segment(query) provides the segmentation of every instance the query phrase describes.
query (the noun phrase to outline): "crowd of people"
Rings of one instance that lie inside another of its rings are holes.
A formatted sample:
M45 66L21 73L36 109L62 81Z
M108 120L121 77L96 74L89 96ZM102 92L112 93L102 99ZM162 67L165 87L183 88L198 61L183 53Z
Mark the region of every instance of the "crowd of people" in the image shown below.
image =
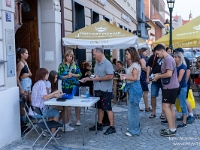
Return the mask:
M161 90L162 90L162 112L159 119L166 119L161 121L161 123L168 123L168 128L160 130L160 136L174 136L176 133L176 128L186 127L188 123L193 123L195 119L194 118L191 106L187 101L187 97L190 86L190 63L188 59L184 57L182 48L176 49L172 55L172 49L166 48L163 44L158 44L154 49L154 54L148 58L146 48L141 48L139 51L132 47L125 49L126 61L126 65L121 61L114 59L113 64L108 60L106 58L102 49L98 48L93 49L93 55L96 61L94 68L94 72L92 71L91 64L87 62L83 62L80 67L75 61L74 55L72 50L66 51L63 61L59 66L57 71L51 70L50 74L46 68L39 68L36 73L35 82L32 88L31 72L26 61L28 57L28 50L24 48L19 48L17 51L18 55L17 72L17 81L20 91L20 95L26 94L26 92L31 92L31 105L38 107L41 109L44 116L48 115L49 120L62 121L63 126L62 131L72 131L75 129L71 125L72 120L71 107L66 107L65 112L63 107L52 106L48 110L43 101L53 98L60 98L64 93L71 94L74 87L78 86L88 86L90 89L90 95L100 97L100 100L97 102L98 114L97 130L102 131L105 124L110 125L104 133L106 135L117 132L114 125L114 114L112 110L111 101L113 98L113 77L117 75L119 88L117 89L121 96L120 98L125 98L128 93L128 121L127 136L140 135L140 111L151 112L150 119L156 118L156 100ZM183 122L175 126L175 115L174 105L177 98L179 99L182 112L182 117L176 119ZM77 126L81 125L80 108L76 107L75 109ZM142 97L144 101L145 106L144 110L138 106ZM151 89L151 106L150 108L148 100L149 86ZM32 117L41 118L40 114L34 115L30 108L29 113ZM61 86L63 90L58 90L58 80L62 81ZM56 133L56 138L60 139L62 135ZM89 128L90 132L95 130L95 126ZM77 89L75 96L79 96L79 92ZM56 129L52 129L52 133L54 133ZM151 82L150 86L147 85Z

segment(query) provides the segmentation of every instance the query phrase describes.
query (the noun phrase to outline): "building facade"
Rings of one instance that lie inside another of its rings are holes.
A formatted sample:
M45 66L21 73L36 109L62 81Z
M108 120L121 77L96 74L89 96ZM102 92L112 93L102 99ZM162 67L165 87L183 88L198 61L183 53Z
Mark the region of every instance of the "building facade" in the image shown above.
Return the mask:
M9 1L1 0L0 3L0 103L1 101L0 109L0 113L2 114L0 118L2 120L0 124L0 147L10 142L19 138L21 133L20 132L20 128L19 107L19 92L16 81L16 75L15 50L14 46L15 44L15 40L14 19L15 5L14 1Z
M146 23L145 10L146 9L144 4L144 0L137 0L137 17L138 23L137 30L133 32L144 40L146 41L149 37L148 33L148 29L149 31L151 27Z
M137 24L136 13L136 0L22 0L0 0L0 76L0 102L1 100L0 111L1 114L6 114L6 120L4 115L1 115L0 119L4 121L0 125L0 147L20 138L21 136L20 126L19 101L19 91L16 80L16 48L26 48L29 53L29 57L27 61L30 69L33 75L32 80L34 84L36 70L41 67L47 68L49 70L57 70L58 67L62 60L64 52L67 48L62 47L61 38L81 28L103 19L108 21L113 24L130 32L136 29ZM82 50L74 49L78 61L84 60L88 61L92 60L92 55L91 50ZM124 50L106 50L106 52L119 60L123 58Z
M136 9L136 0L82 0L66 0L64 1L65 7L64 6L65 18L65 36L79 29L92 24L99 21L100 20L104 19L109 22L125 30L127 30L127 32L132 32L137 28ZM89 49L76 49L75 51L78 62L83 61L91 61L92 59L92 51ZM123 58L123 50L105 50L105 54L112 55L113 58L117 58L117 60L122 60Z
M16 50L18 47L27 49L29 53L29 57L27 61L31 71L33 74L32 80L34 84L35 73L37 69L41 67L48 68L48 70L57 70L58 65L61 61L61 15L60 0L27 0L23 1L19 0L12 1L8 0L0 0L0 68L0 102L1 100L0 113L3 114L7 114L1 116L2 123L0 125L0 147L1 147L21 137L20 123L19 102L19 90L17 86L16 77Z
M149 49L149 55L153 54L152 53L153 46L153 42L155 41L156 27L156 26L155 22L154 22L148 18L146 16L146 23L150 26L150 30L148 30L148 39L145 41L148 43Z
M145 16L151 20L155 23L155 40L156 40L162 37L163 35L162 29L166 27L164 26L165 18L165 4L163 0L144 0L145 10Z

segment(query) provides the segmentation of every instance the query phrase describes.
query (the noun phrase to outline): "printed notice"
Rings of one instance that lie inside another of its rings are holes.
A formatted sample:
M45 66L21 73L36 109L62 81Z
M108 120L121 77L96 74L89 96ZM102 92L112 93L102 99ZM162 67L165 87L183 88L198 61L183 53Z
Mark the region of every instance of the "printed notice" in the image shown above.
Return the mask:
M13 54L7 53L6 59L7 61L6 65L7 63L7 77L10 77L15 76L15 55Z
M6 22L11 22L11 12L5 12L6 18Z
M5 40L6 46L6 59L7 63L6 61L7 69L7 77L11 77L15 76L16 72L15 67L16 69L15 65L16 65L15 59L14 46L14 34L13 30L7 29L5 31L6 42Z

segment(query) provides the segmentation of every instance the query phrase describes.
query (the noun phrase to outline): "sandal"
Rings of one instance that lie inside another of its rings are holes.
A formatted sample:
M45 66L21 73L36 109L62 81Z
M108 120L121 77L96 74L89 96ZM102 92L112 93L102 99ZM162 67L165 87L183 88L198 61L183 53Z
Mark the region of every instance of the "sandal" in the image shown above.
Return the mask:
M59 139L63 136L60 134L56 134L55 137L55 139Z
M138 110L143 112L144 110L140 108L140 109Z
M145 108L145 112L149 112L153 110L149 107L150 108Z
M157 116L154 114L152 114L148 117L151 118L155 118Z
M166 119L165 115L161 114L160 117L160 119L164 120L165 119Z

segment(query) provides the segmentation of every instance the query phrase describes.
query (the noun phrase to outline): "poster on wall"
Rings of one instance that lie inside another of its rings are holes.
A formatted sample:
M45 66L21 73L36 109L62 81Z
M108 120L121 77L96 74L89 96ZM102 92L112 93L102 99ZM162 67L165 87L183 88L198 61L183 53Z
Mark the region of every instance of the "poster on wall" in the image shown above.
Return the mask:
M9 29L7 29L5 30L5 34L6 40L5 38L6 50L6 56L7 64L6 62L7 66L7 77L11 77L15 76L16 72L15 65L16 67L15 59L14 44L14 35L13 30Z
M5 35L6 41L6 45L10 44L13 45L14 43L14 34L12 29L5 29ZM14 52L13 50L12 52Z
M7 66L7 77L11 77L15 76L15 55L10 53L7 53L6 56L7 64L6 62Z
M11 22L11 12L5 12L6 18L6 22Z
M11 0L6 0L6 5L7 7L11 7Z

